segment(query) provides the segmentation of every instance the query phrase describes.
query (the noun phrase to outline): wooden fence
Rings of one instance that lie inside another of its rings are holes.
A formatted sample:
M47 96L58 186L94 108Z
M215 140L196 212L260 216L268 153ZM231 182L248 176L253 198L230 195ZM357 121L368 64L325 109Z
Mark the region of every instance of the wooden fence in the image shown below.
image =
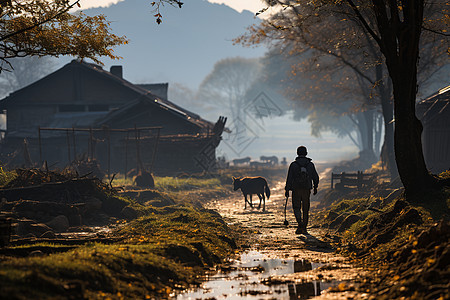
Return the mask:
M331 180L331 189L335 188L337 189L345 187L355 187L359 189L371 184L376 179L377 173L365 173L362 171L358 171L355 173L347 173L343 172L339 174L332 173ZM335 180L339 180L339 182L334 185Z

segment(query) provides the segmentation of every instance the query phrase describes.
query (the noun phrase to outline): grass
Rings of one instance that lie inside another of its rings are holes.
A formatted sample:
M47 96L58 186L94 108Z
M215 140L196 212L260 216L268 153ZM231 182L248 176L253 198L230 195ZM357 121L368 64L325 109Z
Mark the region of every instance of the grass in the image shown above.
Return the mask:
M209 176L201 177L195 176L183 178L164 176L166 177L154 176L155 185L155 189L162 192L169 192L186 191L202 189L215 190L221 189L223 183L219 177L211 177ZM113 187L130 187L134 186L133 178L128 177L125 179L124 175L119 173L115 177L113 183Z
M4 186L17 177L17 173L14 171L8 171L6 170L2 167L0 167L0 186Z
M134 299L167 298L174 291L200 282L201 276L205 270L219 264L232 255L236 246L229 229L218 213L203 208L198 203L194 205L187 195L189 191L211 192L215 193L230 189L231 180L228 174L214 177L198 176L187 178L155 177L156 189L133 192L136 198L115 193L105 185L101 185L95 190L95 194L111 212L119 211L124 205L132 206L141 216L133 221L118 220L112 237L120 241L111 244L93 243L69 247L56 243L47 243L27 244L10 248L6 253L26 254L41 248L43 252L35 256L19 257L0 255L0 295L7 295L11 299L63 299L67 298L82 299ZM14 172L7 172L0 170L0 181L5 184L14 178ZM131 180L119 175L113 182L114 186L131 184ZM143 201L138 202L141 192Z
M395 201L385 204L380 197L372 197L352 199L343 199L332 204L329 208L318 213L314 217L314 221L321 224L325 227L329 226L336 217L340 215L347 216L352 214L360 216L360 220L353 224L346 230L340 234L336 233L340 236L340 242L336 245L341 253L357 257L364 257L364 262L374 262L387 259L392 253L393 249L396 249L407 242L419 232L432 226L441 219L449 220L450 214L450 188L444 188L421 195L406 203L406 207L397 211L397 213L393 213L397 201L406 201L403 195L399 196ZM402 218L409 213L416 213L419 218L405 219L409 221L402 222ZM382 204L377 207L378 211L369 210L368 207L377 202ZM446 172L440 175L440 179L450 178L450 172Z
M93 243L71 247L65 250L65 245L45 243L17 246L22 253L40 248L53 249L58 253L23 257L25 258L0 255L0 295L7 295L11 299L63 299L67 298L80 299L135 299L168 298L174 291L200 282L203 272L233 255L236 246L232 237L232 233L218 213L204 208L192 199L207 198L214 194L231 191L232 176L271 176L274 171L247 169L249 170L236 170L219 171L215 174L198 174L187 178L155 177L156 190L151 191L135 191L136 198L117 195L105 186L96 197L107 203L104 207L119 208L128 205L136 209L141 217L129 222L119 221L113 235L120 241L112 244ZM132 185L132 180L119 174L113 182L114 186ZM13 178L14 174L0 171L0 182L7 182ZM141 192L144 200L140 203L136 201ZM284 176L285 171L280 168L279 173ZM163 205L157 208L156 202Z
M160 191L168 192L177 191L184 190L182 191L191 190L203 189L214 190L219 190L223 188L223 187L219 178L195 178L191 177L187 178L167 177L155 177L155 188Z
M79 246L78 248L62 253L22 258L2 257L0 264L0 294L7 295L12 299L38 298L47 299L72 297L93 299L102 298L120 299L125 298L167 298L174 289L197 282L205 267L211 267L233 253L234 242L226 225L217 213L204 209L199 209L186 205L176 205L160 208L149 208L147 215L121 226L116 230L115 235L121 238L122 242L110 245L96 243ZM47 244L46 246L58 247L58 245Z
M378 212L365 212L358 209L367 199L343 200L331 207L332 215L347 213L357 214L362 218L339 236L338 251L354 258L354 262L369 270L370 276L364 279L359 291L367 292L375 299L444 299L448 292L448 267L445 262L449 250L448 237L448 222L450 218L450 189L444 185L439 189L418 194L406 199L402 195L384 207L380 207ZM440 175L441 182L449 179L450 171Z

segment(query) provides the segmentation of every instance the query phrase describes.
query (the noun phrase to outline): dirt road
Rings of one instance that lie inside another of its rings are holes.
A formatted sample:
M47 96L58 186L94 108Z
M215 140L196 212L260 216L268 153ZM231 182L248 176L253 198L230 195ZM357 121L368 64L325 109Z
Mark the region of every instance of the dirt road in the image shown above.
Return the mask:
M309 235L295 235L296 223L292 211L290 200L287 209L287 219L290 225L287 227L283 225L284 217L284 197L283 184L272 182L271 187L272 196L266 202L266 211L264 212L255 208L244 210L244 201L241 193L236 192L236 196L210 202L207 207L218 211L231 226L235 226L243 233L239 240L245 250L238 254L239 258L233 262L230 268L222 269L216 274L207 278L202 287L178 296L179 299L307 299L315 297L319 299L363 299L369 296L352 291L352 286L363 276L363 270L353 267L345 258L335 254L333 249L322 237L325 232L318 228L308 228ZM253 204L257 207L259 200ZM339 292L331 292L330 288Z

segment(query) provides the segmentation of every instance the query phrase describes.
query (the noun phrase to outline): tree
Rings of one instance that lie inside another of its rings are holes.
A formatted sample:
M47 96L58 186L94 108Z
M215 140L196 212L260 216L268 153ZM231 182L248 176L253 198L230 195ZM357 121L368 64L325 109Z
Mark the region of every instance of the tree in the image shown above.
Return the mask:
M68 11L79 4L79 0L72 1L66 0L35 0L31 1L15 0L0 0L0 71L11 69L10 59L17 57L34 56L50 56L69 55L92 59L96 63L101 63L96 57L101 56L107 56L113 59L119 58L113 52L112 47L118 45L127 43L126 39L115 35L110 32L109 22L101 15L90 17L80 12L72 14Z
M163 17L160 10L163 5L164 7L164 4L168 4L172 6L177 6L175 7L181 8L184 3L178 0L157 0L159 1L155 1L151 2L151 6L154 7L154 11L153 9L155 19L158 25L162 23L162 19Z
M362 156L374 162L378 153L381 133L379 112L376 108L378 103L369 95L370 91L359 74L341 62L328 55L315 55L315 50L309 50L298 55L289 50L276 48L267 53L265 68L270 68L266 73L273 77L272 81L278 81L279 85L283 87L286 96L293 100L294 115L296 119L307 118L311 124L312 134L316 136L320 135L322 131L331 131L341 137L346 135L359 148Z
M435 178L429 174L425 164L421 141L422 125L415 115L415 110L417 87L417 67L419 60L419 46L421 34L427 23L424 19L425 1L421 0L394 1L382 0L371 0L368 5L362 1L347 0L343 3L345 7L344 12L352 15L355 21L362 26L375 41L384 57L387 68L393 85L395 128L394 136L395 153L399 174L407 194L410 195L422 189L433 188L436 182ZM432 3L427 5L436 5Z
M244 117L242 113L246 103L245 95L248 90L259 77L261 65L257 59L248 59L240 57L222 59L217 62L211 72L203 81L200 85L198 93L198 98L210 102L224 110L224 104L234 120Z
M55 66L54 61L49 57L25 57L21 58L14 58L9 61L13 69L13 71L0 73L0 98L1 98L12 92L24 87L38 80L52 72Z
M445 2L439 1L425 4L423 0L396 1L380 0L365 1L359 0L353 0L333 1L329 0L298 1L286 1L270 0L269 5L282 4L286 11L302 12L302 24L312 21L316 25L329 22L338 28L342 24L361 29L359 36L366 36L366 40L373 41L382 57L392 83L394 100L395 131L394 135L395 153L399 174L408 195L412 194L416 191L434 187L436 179L428 173L423 156L421 141L422 125L415 115L415 106L417 87L417 66L419 59L419 44L421 36L423 30L435 32L445 36L446 27L440 28L430 26L443 24L441 19L445 17ZM349 38L344 31L335 38L334 46L345 43ZM290 32L294 26L279 26L272 24L274 28L285 34ZM260 32L253 41L257 42L266 32ZM425 8L429 12L424 19ZM360 57L365 52L360 51Z
M250 27L250 34L240 37L235 41L250 44L268 41L272 47L280 48L285 57L292 56L298 61L292 67L291 77L298 77L296 86L291 88L292 99L305 102L323 103L325 99L340 107L339 102L352 102L350 111L340 111L352 120L364 141L361 150L370 157L374 156L372 152L376 153L379 148L374 146L378 143L380 130L373 123L379 124L378 114L371 113L377 105L381 105L384 118L384 130L385 134L383 152L388 152L382 155L385 164L393 177L397 176L394 154L392 117L393 113L392 98L389 92L389 84L383 84L386 77L386 68L382 68L380 53L375 50L374 44L358 26L349 26L340 21L336 22L336 16L328 12L327 19L315 17L315 9L307 6L300 8L296 6L289 10L283 10L258 26ZM308 89L303 87L307 81L307 87L315 87ZM315 103L314 108L319 109Z

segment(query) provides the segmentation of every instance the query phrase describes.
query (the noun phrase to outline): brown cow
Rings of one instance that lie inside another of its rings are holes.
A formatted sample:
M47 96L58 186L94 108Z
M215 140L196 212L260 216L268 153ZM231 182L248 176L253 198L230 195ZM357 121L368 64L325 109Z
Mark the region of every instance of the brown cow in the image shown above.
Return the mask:
M248 202L251 207L253 207L252 202L252 194L257 194L260 200L258 209L261 208L261 203L263 203L263 211L265 211L265 201L264 192L269 200L270 194L270 190L267 183L266 179L262 177L249 177L239 178L233 177L234 191L241 189L245 199L245 210ZM249 202L247 198L248 194L251 197Z

